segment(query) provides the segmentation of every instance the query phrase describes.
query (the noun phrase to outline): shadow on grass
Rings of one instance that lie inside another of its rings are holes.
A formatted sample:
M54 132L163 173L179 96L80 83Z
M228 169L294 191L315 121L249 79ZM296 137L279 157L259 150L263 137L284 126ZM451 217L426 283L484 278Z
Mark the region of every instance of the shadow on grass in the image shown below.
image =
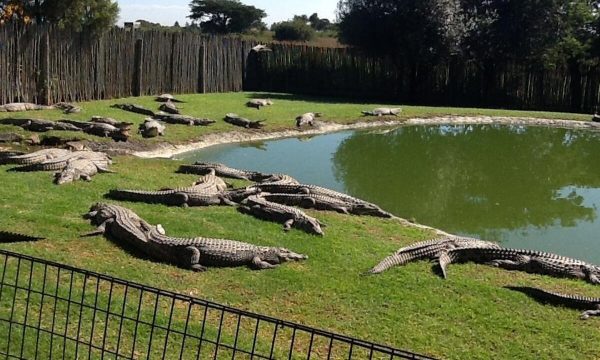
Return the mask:
M304 95L283 93L267 92L250 92L245 94L248 99L259 98L265 98L273 100L298 101L302 101L315 103L334 104L355 104L357 105L369 103L378 103L378 100L371 98L360 99L344 97L327 97L315 95ZM392 103L390 99L386 100L379 100L379 102L384 101L384 103Z

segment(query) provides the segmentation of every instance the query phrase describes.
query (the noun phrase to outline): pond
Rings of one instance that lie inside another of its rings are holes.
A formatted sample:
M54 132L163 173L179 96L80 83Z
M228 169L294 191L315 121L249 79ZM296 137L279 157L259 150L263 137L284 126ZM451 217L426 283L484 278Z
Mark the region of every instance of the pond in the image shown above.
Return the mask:
M597 214L600 201L600 133L551 128L491 125L403 126L395 129L343 132L307 138L293 138L263 142L215 146L201 151L181 155L176 158L191 161L221 162L233 167L288 174L303 182L329 187L375 203L398 216L454 233L498 241L504 246L549 251L600 264L600 221Z

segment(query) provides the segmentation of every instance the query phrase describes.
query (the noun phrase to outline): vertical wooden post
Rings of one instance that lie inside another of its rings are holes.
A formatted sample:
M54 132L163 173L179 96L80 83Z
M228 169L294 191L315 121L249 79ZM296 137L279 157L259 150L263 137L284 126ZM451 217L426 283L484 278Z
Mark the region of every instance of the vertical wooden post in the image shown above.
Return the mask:
M201 93L205 93L206 91L205 81L206 77L205 75L206 73L206 46L207 45L203 44L200 46L199 55L199 63L198 86L198 92Z
M134 61L133 91L133 96L142 96L142 90L143 78L142 74L143 52L143 39L137 39L135 44Z
M40 71L38 81L38 102L44 105L51 105L50 74L50 40L49 33L50 29L48 27L42 36L40 54Z

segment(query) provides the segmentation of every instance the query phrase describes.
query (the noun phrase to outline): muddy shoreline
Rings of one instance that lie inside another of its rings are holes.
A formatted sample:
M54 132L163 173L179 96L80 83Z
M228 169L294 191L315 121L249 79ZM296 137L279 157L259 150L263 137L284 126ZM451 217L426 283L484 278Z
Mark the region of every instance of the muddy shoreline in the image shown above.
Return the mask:
M318 135L342 131L386 127L429 125L468 125L489 124L535 126L588 130L600 130L600 123L584 121L514 117L462 116L442 116L444 117L414 118L399 120L387 119L379 121L363 122L358 122L350 124L320 123L313 128L295 129L268 132L253 130L242 130L204 135L196 141L185 144L176 144L162 143L151 149L128 152L133 155L142 158L170 158L176 155L209 147L214 145L269 140L293 137Z

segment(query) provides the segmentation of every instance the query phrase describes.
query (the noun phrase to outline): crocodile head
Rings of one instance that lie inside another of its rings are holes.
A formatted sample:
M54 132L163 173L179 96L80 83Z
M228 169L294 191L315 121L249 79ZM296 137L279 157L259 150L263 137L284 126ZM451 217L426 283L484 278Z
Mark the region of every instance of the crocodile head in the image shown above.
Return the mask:
M318 220L313 218L307 217L308 218L299 219L295 220L295 222L298 226L298 227L307 232L322 236L325 234L321 228L321 224Z
M285 248L267 248L261 255L262 260L272 264L278 264L289 261L298 261L308 259L308 256L301 254L296 253L289 250Z
M361 204L356 204L352 206L352 213L359 215L366 215L380 217L389 218L393 217L393 215L383 210L377 206L372 204L365 204L359 203Z
M102 203L94 203L91 207L88 213L83 216L87 219L91 219L93 223L97 225L101 224L107 220L115 217L116 215L113 209L111 209L110 205Z
M79 179L76 169L65 169L64 171L60 172L56 172L54 175L54 183L58 185L64 184L67 183L72 182Z

